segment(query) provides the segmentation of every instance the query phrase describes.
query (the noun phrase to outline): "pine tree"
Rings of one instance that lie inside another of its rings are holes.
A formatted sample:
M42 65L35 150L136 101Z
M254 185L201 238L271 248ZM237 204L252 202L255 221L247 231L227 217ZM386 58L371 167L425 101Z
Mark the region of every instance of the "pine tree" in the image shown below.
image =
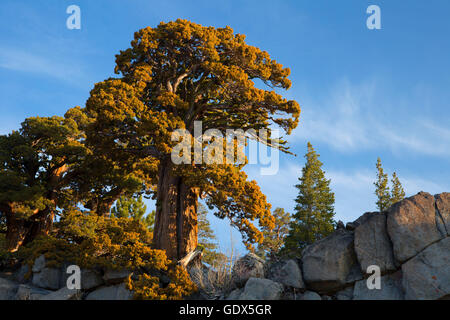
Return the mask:
M376 188L375 193L377 197L377 201L376 203L378 208L380 212L382 212L389 208L391 201L391 197L389 192L388 179L388 175L384 171L382 167L381 159L379 157L376 164L377 172L377 179L374 183Z
M376 166L377 168L377 180L374 184L376 187L375 193L378 199L376 203L378 208L381 213L386 210L395 203L399 202L405 198L405 193L396 172L393 173L391 181L392 183L392 188L391 193L388 184L388 174L383 171L380 157L379 159L378 157Z
M391 198L390 205L392 205L404 199L405 198L405 194L404 190L396 173L397 172L394 172L391 180L392 184Z
M217 252L218 245L216 241L216 237L210 225L207 215L208 212L203 204L199 203L198 208L197 216L198 230L198 240L199 246L203 248L203 255L202 260L207 263L211 265L219 258L220 253Z
M308 153L305 155L306 163L302 170L302 175L299 179L300 183L295 187L299 190L299 194L296 200L295 214L293 216L293 220L290 225L290 231L285 242L285 250L291 254L300 254L305 247L325 237L333 232L335 226L334 215L334 194L331 190L330 185L330 180L325 178L325 172L321 169L322 163L318 160L319 155L315 151L312 146L308 141Z
M289 232L289 226L291 219L291 215L282 208L276 208L272 214L275 219L275 227L272 229L262 228L264 238L262 244L259 245L256 253L261 257L265 259L267 258L274 259L279 253L284 244L285 239Z
M135 220L141 221L148 229L153 231L153 228L155 216L155 210L146 215L147 206L144 203L142 195L136 197L131 197L121 196L116 202L115 206L111 210L111 215L118 218L131 218Z

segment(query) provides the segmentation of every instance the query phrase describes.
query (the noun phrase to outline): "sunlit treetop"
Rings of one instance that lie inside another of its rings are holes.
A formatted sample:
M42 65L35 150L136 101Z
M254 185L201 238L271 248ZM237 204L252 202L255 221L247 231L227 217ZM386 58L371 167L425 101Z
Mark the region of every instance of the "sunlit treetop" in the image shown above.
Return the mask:
M189 128L193 120L201 119L208 122L208 127L220 129L231 128L240 128L245 130L249 128L266 127L270 121L279 125L289 133L296 127L300 111L298 103L292 100L288 101L275 92L276 88L289 89L292 83L288 78L290 70L270 58L268 53L257 48L246 44L244 35L234 34L230 27L220 28L206 27L184 20L178 20L174 22L162 23L156 28L148 27L136 32L130 48L116 56L116 73L123 75L126 82L144 90L143 102L154 110L172 113L181 118ZM254 80L262 80L269 90L257 89Z

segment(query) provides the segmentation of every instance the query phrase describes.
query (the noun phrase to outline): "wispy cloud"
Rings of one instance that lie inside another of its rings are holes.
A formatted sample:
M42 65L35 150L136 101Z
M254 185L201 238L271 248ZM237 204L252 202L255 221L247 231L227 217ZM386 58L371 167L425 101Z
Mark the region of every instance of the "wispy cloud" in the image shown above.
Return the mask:
M22 50L8 47L0 47L0 68L23 72L38 74L66 81L72 83L76 82L85 77L85 74L79 66L68 58L63 60L61 57L53 57L40 55Z
M376 197L374 193L375 188L373 183L376 179L376 173L364 169L359 170L339 171L331 171L326 174L327 178L331 179L331 186L334 193L335 191L335 200L336 218L345 221L351 221L357 218L365 212L376 210ZM400 179L407 197L414 195L421 191L425 191L434 194L441 193L450 188L450 185L443 185L415 176L402 176ZM392 172L390 169L386 172Z
M376 172L365 168L359 169L328 170L324 168L326 178L331 180L331 188L335 195L335 204L336 220L353 221L364 213L370 211L376 211L376 197L374 193L375 188L373 184L376 179ZM257 180L264 194L266 194L273 208L280 207L285 208L288 212L293 212L298 191L295 186L298 182L298 178L301 174L301 166L296 164L289 163L279 167L281 168L276 176L260 176L258 168L249 166L245 169L251 179ZM411 175L407 176L399 176L407 197L416 194L421 191L425 191L434 194L440 193L450 189L450 184L445 185L416 176ZM391 176L392 170L389 168L385 168L386 172Z
M450 155L450 130L437 124L435 120L425 116L421 117L413 112L395 110L399 107L394 100L389 100L378 86L375 81L354 85L347 81L342 81L321 100L308 102L304 105L301 124L294 133L295 138L323 142L329 144L331 148L341 152L353 152L362 150L389 149L394 153L403 150L433 156L440 156L444 157ZM421 110L418 106L415 110ZM410 110L414 110L413 105Z

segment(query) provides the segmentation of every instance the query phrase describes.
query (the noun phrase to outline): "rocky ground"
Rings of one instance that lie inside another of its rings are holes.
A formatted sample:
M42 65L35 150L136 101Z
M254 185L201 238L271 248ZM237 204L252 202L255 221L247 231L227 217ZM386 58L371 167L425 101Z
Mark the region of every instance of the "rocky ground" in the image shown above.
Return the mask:
M281 299L300 300L370 300L383 299L392 300L415 299L450 299L450 193L443 193L435 196L422 192L393 205L386 213L366 213L355 221L344 226L341 222L336 231L328 237L306 248L301 258L267 263L251 253L246 255L235 264L231 281L223 291L207 292L210 270L192 267L190 271L195 281L199 282L203 290L194 298L240 300L277 300ZM65 265L61 268L51 268L46 266L45 258L41 256L35 262L31 272L26 265L12 273L0 274L0 300L14 299L19 300L57 299L118 300L132 299L132 293L125 288L123 281L129 275L130 271L96 270L82 270L82 290L69 290L66 286L67 275ZM381 274L381 289L368 289L367 278L372 275L369 266L379 266Z

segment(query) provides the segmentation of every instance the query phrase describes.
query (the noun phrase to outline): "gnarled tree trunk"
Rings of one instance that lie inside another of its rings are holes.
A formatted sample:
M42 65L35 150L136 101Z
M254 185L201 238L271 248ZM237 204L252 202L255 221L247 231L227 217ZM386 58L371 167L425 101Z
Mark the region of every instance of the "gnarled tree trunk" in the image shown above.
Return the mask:
M6 247L9 252L16 252L21 246L31 242L38 236L48 234L52 228L54 216L54 212L48 209L45 209L26 219L16 218L15 212L11 211L6 213Z
M18 250L18 249L23 243L26 237L28 231L24 220L15 219L13 215L6 214L6 228L7 226L6 233L6 248L8 252L14 252Z
M171 163L168 161L160 163L159 175L154 233L153 241L155 248L165 250L169 258L178 260L182 258L197 247L197 209L199 192L194 188L188 187L183 181L182 177L176 177L171 174Z

